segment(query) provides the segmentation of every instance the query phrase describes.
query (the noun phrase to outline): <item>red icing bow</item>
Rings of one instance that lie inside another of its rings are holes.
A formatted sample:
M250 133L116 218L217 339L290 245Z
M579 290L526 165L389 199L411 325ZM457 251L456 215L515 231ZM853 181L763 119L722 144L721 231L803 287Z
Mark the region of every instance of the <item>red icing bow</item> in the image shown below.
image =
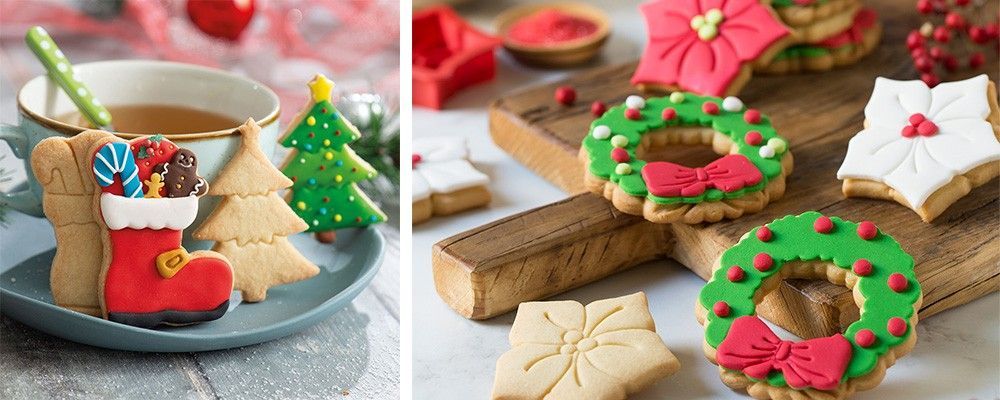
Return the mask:
M798 342L784 341L777 337L763 321L753 316L741 316L734 321L726 337L717 349L717 360L720 366L728 369L741 371L748 376L761 380L765 379L770 371L781 371L788 385L797 389L809 387L821 390L833 390L838 386L851 357L852 346L841 334Z
M764 178L761 173L744 155L730 154L712 162L703 168L691 168L668 162L656 162L648 163L642 170L642 175L647 185L649 192L659 197L694 196L702 194L706 190L713 187L726 192L731 192L757 184Z

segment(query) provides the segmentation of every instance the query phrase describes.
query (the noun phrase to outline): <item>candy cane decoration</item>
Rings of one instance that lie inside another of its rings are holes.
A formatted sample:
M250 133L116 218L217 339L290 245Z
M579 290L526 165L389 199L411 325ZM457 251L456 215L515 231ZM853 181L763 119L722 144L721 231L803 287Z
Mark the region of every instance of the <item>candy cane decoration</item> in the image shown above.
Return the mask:
M112 142L101 147L95 156L93 164L93 168L98 184L102 187L107 187L113 184L116 174L120 175L124 191L124 196L132 198L143 198L141 182L138 178L138 168L127 143L119 142Z

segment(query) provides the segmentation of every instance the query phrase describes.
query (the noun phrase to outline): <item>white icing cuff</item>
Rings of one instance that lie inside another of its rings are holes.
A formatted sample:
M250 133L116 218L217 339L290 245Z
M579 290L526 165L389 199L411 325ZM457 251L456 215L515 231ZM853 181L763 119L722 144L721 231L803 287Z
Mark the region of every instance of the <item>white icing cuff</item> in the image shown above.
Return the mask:
M451 193L456 191L473 187L485 185L489 183L489 177L476 169L467 160L451 160L453 161L426 163L418 166L413 175L421 175L426 181L432 193Z
M101 196L101 210L104 221L110 230L118 230L126 228L139 229L150 229L157 230L162 229L181 230L191 225L196 217L198 209L198 197L194 196L175 198L129 198L104 192Z
M428 183L421 174L415 172L412 177L412 201L418 201L423 200L431 197L432 192L430 187Z

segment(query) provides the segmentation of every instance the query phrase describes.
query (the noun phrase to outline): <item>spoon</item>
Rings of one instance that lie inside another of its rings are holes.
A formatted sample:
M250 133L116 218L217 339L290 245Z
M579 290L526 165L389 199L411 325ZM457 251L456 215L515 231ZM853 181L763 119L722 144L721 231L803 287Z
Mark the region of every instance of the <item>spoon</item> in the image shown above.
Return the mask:
M35 26L29 29L25 37L26 43L46 69L49 75L64 91L77 107L83 116L94 126L106 131L115 131L111 123L111 116L109 112L84 84L76 78L72 65L63 53L56 45L45 29L39 26Z

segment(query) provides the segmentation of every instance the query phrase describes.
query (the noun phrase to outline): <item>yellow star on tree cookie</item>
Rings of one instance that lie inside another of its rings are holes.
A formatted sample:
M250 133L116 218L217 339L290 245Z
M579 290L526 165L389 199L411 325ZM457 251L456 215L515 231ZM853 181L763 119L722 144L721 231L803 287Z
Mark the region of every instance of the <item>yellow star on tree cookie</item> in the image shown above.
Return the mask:
M334 83L327 78L322 74L316 74L313 80L308 83L312 94L312 98L314 102L329 101L331 97L332 90L334 87Z
M144 195L145 198L159 198L161 197L159 193L160 189L165 185L162 180L162 176L158 173L152 173L149 180L143 180L144 184L148 187L148 191Z

